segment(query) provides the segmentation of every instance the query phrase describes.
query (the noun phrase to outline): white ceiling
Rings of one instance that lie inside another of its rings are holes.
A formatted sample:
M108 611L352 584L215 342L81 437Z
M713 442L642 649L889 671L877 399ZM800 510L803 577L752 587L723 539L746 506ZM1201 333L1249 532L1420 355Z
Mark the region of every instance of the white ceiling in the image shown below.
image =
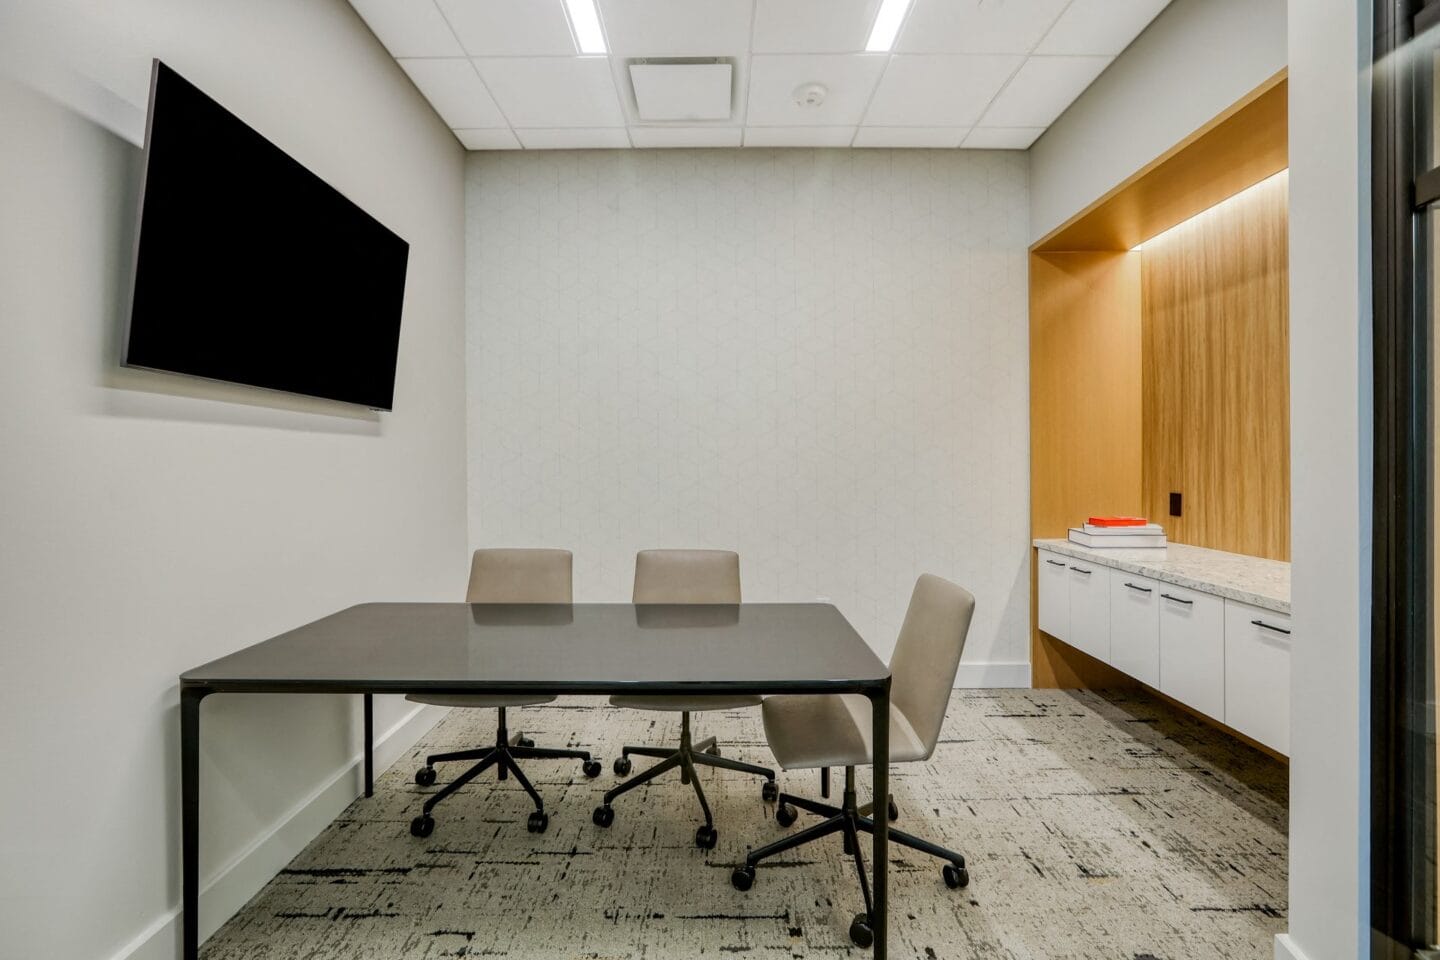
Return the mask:
M609 55L579 56L564 0L349 0L467 149L510 149L781 146L1027 148L1160 12L1170 0L914 0L890 53L863 52L881 0L596 0ZM724 58L734 65L733 113L724 120L647 122L638 118L626 60L640 58ZM796 89L812 82L826 87L823 104L797 105Z

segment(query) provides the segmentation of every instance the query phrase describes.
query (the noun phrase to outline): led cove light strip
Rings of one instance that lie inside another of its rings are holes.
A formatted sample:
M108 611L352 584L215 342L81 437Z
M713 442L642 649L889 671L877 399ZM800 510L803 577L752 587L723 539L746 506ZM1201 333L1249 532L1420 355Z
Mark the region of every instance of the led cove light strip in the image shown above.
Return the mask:
M867 52L889 52L892 48L901 25L912 0L883 0L866 45Z
M579 51L583 54L604 54L608 52L595 4L595 0L564 0Z

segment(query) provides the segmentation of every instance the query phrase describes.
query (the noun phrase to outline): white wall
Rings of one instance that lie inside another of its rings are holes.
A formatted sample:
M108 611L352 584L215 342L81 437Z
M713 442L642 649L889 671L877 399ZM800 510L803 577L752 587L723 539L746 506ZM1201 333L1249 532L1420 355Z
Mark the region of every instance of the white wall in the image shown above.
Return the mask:
M184 0L8 0L0 18L0 359L0 728L7 774L0 782L7 834L0 859L0 954L7 958L173 957L178 896L178 672L364 598L455 598L465 582L462 151L343 0L236 0L198 4ZM140 169L140 142L151 56L160 56L411 242L395 413L375 416L328 404L116 368L118 329L125 310ZM203 875L220 881L201 907L204 925L213 928L355 794L359 698L216 697L203 705ZM377 730L384 732L410 715L402 701L377 704ZM391 755L417 732L413 722L386 746Z
M1289 933L1277 946L1277 955L1339 960L1368 955L1368 716L1372 398L1371 387L1369 236L1369 60L1371 11L1368 3L1351 0L1293 0L1290 11L1290 300L1293 560L1292 605L1296 641L1292 655Z
M1023 154L940 151L712 150L471 155L467 178L470 524L476 544L564 546L575 550L577 599L628 599L636 549L673 545L738 549L747 600L802 600L829 596L879 652L888 656L916 575L927 570L964 583L979 598L960 683L1028 683L1027 165Z
M1030 240L1038 240L1286 66L1286 0L1174 0L1119 58L1091 85L1032 147Z

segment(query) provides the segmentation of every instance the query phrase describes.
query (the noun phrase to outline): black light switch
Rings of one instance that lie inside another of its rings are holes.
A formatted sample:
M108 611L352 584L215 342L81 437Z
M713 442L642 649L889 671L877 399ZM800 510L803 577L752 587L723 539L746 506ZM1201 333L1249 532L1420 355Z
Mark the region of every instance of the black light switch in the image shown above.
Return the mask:
M1182 517L1182 494L1179 492L1171 492L1169 495L1169 514L1173 517Z

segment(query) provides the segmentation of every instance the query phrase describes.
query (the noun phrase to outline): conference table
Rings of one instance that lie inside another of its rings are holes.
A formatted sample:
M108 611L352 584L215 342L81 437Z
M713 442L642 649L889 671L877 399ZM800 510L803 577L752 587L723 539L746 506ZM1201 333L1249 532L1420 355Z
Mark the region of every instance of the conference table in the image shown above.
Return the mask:
M884 810L888 800L890 672L834 605L813 603L666 605L587 603L563 605L432 603L367 603L345 609L181 674L183 957L198 960L200 704L209 695L226 693L363 694L365 795L373 795L373 694L382 693L573 695L816 694L857 693L869 698L872 714L874 808ZM887 817L874 817L872 867L874 955L882 960L887 954Z

